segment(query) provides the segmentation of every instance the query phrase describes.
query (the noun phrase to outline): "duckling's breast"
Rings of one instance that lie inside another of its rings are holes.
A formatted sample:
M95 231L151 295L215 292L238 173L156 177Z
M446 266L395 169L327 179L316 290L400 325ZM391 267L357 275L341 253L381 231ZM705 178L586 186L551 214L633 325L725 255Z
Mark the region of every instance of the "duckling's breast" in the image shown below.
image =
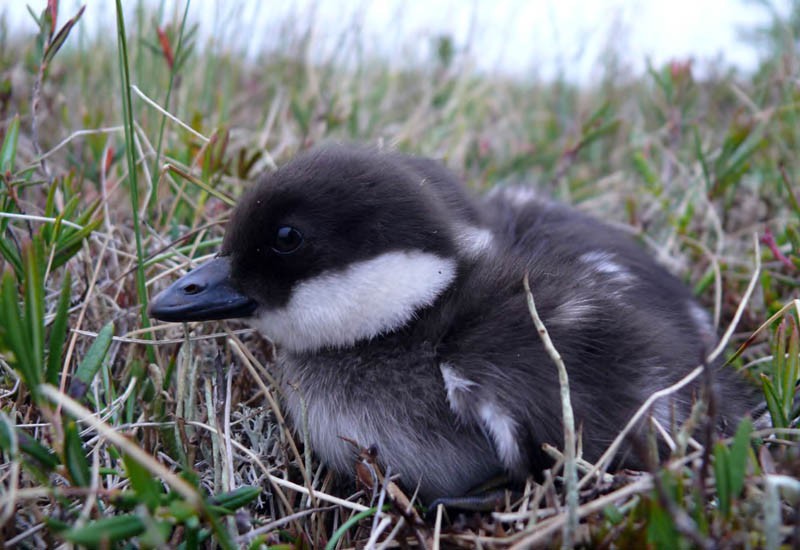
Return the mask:
M299 433L307 425L312 448L323 461L341 475L352 478L359 450L350 441L362 448L373 447L382 467L393 475L400 474L403 485L412 493L419 484L419 495L424 500L465 494L478 484L502 472L503 468L484 434L473 426L462 426L449 408L439 366L430 346L381 346L374 350L367 345L353 350L329 350L306 355L283 353L278 360L287 411ZM304 408L308 422L303 421Z

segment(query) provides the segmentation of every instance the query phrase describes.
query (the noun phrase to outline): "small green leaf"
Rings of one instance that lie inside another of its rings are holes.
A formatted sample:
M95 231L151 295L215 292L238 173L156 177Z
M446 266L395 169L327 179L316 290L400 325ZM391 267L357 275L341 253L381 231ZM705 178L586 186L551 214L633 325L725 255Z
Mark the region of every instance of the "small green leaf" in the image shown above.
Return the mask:
M604 136L615 132L622 122L618 119L609 122L589 131L581 137L581 148L588 147L588 146Z
M745 417L740 423L737 429L729 454L729 477L731 498L738 498L743 488L750 447L750 438L753 428L752 421L749 417Z
M780 428L784 428L788 427L788 420L784 415L780 400L776 392L773 384L769 377L762 373L761 375L762 387L766 402L772 421L773 427Z
M62 533L71 527L71 524L60 519L52 516L47 516L43 519L45 524L51 532L57 534Z
M0 255L10 264L14 271L14 272L18 279L23 277L23 267L21 258L17 249L9 239L7 239L2 235L0 235Z
M45 204L44 215L47 217L53 217L55 212L55 196L59 186L55 181L48 189L48 193ZM50 240L46 239L48 242Z
M736 126L730 129L714 166L715 178L714 186L711 191L711 196L718 196L733 184L738 181L747 170L749 166L750 159L762 144L763 126L755 129L746 126Z
M36 50L37 58L42 58L44 54L44 48L50 36L52 36L52 30L54 23L52 16L52 13L48 5L42 12L41 17L36 17L30 9L28 10L37 22L39 29L36 38Z
M662 186L656 172L651 166L644 154L640 150L633 153L632 161L634 167L644 181L648 189L656 197L660 196L662 192Z
M49 217L54 217L55 211L55 200L56 192L60 186L55 182L49 187L44 210L44 216ZM50 224L46 224L41 228L40 233L45 243L52 245L54 229Z
M33 241L25 250L23 254L25 269L25 316L23 324L29 335L31 365L30 369L34 376L37 384L42 381L44 373L44 316L45 306L43 274L41 265L44 254L41 239L36 236Z
M784 355L785 359L783 363L782 384L782 388L781 395L783 409L788 421L794 401L795 388L798 381L799 368L800 340L798 333L798 328L791 316L787 321L788 345L781 351Z
M14 117L8 127L4 141L0 150L0 176L4 175L13 171L15 163L19 134L20 122L19 113Z
M118 511L132 511L142 502L135 490L123 490L116 494L115 495L112 500L113 504Z
M64 463L68 470L74 486L87 487L90 485L91 477L89 465L86 453L81 442L75 421L71 421L65 427Z
M261 488L256 486L242 486L232 491L216 495L209 499L210 503L227 509L233 511L244 506L256 498L261 492Z
M663 509L657 501L653 500L650 506L650 510L649 519L647 527L647 539L656 549L674 549L680 547L680 538L671 517L667 511Z
M622 514L617 506L610 504L603 508L603 512L608 521L613 525L619 524L624 518L623 514Z
M73 228L70 228L64 225L62 221L70 219L80 200L80 196L76 195L69 200L59 215L52 211L46 215L57 218L53 225L48 224L42 227L42 233L45 243L52 244L60 239L60 235L68 235L77 231ZM57 185L52 185L51 189L57 188Z
M786 341L787 337L786 330L786 322L784 321L779 323L771 341L771 350L773 358L771 364L770 374L772 374L771 380L775 383L779 380L782 372L785 361L784 352L786 348Z
M91 219L98 210L102 202L98 199L93 202L74 220L77 225L85 226L89 224Z
M124 515L105 518L90 523L84 526L72 529L63 534L64 539L72 543L86 546L91 548L108 547L109 544L128 539L144 532L146 527L142 519L134 515Z
M37 376L38 370L30 368L34 362L31 356L31 346L27 332L23 329L22 314L19 307L18 299L19 293L11 272L7 271L3 274L2 286L0 292L0 342L11 351L13 356L9 358L10 362L20 374L31 393L36 396L40 380Z
M800 204L793 188L791 184L786 177L780 179L784 186L788 196L788 200L789 204L794 212L796 216L800 216Z
M131 457L127 455L123 455L123 460L128 477L137 496L146 506L152 512L159 504L162 493L162 489L161 485L157 479L153 477L152 473Z
M71 198L68 201L61 212L61 216L66 219L70 219L73 215L77 209L80 204L80 195L76 195ZM84 225L81 222L76 222L80 225Z
M114 327L113 322L110 322L101 329L96 338L84 357L75 374L69 386L68 394L72 397L78 399L83 397L100 367L105 357L113 339Z
M714 469L717 493L720 510L726 518L730 511L731 495L729 452L726 446L720 442L716 442L714 449Z
M44 55L43 63L49 63L64 43L70 32L82 15L85 9L85 5L79 9L77 14L66 22L62 28L58 32L50 41Z
M591 130L591 128L598 126L602 121L605 118L612 114L612 105L610 101L606 100L598 107L582 125L582 132L585 133Z
M173 524L168 521L148 521L146 531L139 536L137 541L142 548L163 548L167 547L167 542L173 529ZM196 546L194 548L200 548Z
M28 456L36 461L44 469L49 472L55 469L61 462L57 454L51 449L43 445L39 441L22 431L18 430L17 435L20 449Z
M794 255L800 255L800 231L798 231L798 227L795 225L788 225L786 228L786 235L790 242L792 246L792 250Z
M169 513L179 522L187 522L191 517L195 517L198 513L196 508L188 503L184 500L175 500L169 504Z
M0 450L2 450L7 459L16 459L18 452L18 441L15 424L12 421L4 412L0 411Z
M45 381L52 385L57 386L62 354L67 328L67 322L69 315L69 308L71 289L71 274L66 270L61 293L59 298L53 323L50 330L48 347L47 365L45 375Z
M36 15L36 14L33 10L29 5L26 5L27 10L28 12L34 20L38 28L39 26L41 29L43 22L41 17Z
M300 127L302 134L307 134L309 127L309 123L311 112L311 108L303 108L300 101L296 97L292 96L290 100L290 108L293 115Z
M692 516L700 532L706 536L709 532L709 516L706 512L706 499L701 490L695 485L692 490L692 496L693 504Z
M696 157L700 163L702 170L706 191L710 190L712 187L712 182L709 168L706 154L703 150L700 134L697 125L693 126L694 146Z
M72 232L58 240L56 244L56 252L53 259L52 268L54 269L64 264L78 252L82 245L82 241L90 235L102 222L102 218L97 218L88 224L83 226L83 229Z

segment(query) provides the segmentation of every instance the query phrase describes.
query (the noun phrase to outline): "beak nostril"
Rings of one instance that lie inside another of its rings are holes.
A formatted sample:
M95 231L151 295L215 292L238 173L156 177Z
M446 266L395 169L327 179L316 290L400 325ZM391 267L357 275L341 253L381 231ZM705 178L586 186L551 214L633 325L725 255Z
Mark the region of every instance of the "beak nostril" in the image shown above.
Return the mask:
M199 293L201 291L203 287L197 284L193 283L190 283L183 287L183 291L187 294L191 295Z

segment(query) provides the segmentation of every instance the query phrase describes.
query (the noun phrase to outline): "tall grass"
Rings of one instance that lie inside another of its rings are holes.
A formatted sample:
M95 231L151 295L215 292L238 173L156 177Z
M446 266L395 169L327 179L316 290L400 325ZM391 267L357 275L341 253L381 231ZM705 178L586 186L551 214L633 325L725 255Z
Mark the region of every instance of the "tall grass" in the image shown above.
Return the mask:
M269 370L272 348L257 335L232 323L149 326L144 310L148 296L218 248L231 203L258 177L303 149L325 140L369 141L441 159L478 191L507 182L525 182L584 211L626 226L695 290L726 336L720 351L762 389L768 417L742 423L731 440L717 440L709 428L709 401L700 399L686 425L664 428L673 450L669 460L644 472L604 475L601 468L579 461L576 545L633 547L722 546L790 547L800 542L800 460L797 398L800 244L797 20L800 3L762 29L750 29L765 55L754 76L723 69L700 79L689 61L679 59L631 78L609 72L594 85L505 78L476 73L447 37L432 38L429 61L398 68L369 54L370 46L355 28L341 41L358 52L356 63L308 56L313 40L296 21L286 22L286 39L254 60L202 41L190 20L195 4L171 17L141 5L119 17L117 31L76 37L83 23L51 2L23 37L0 34L0 364L0 543L7 547L48 547L56 544L165 546L345 547L386 538L398 543L497 547L559 544L567 515L559 468L493 513L426 523L393 491L376 503L363 493L351 500L286 426ZM234 22L232 32L250 32L245 22Z

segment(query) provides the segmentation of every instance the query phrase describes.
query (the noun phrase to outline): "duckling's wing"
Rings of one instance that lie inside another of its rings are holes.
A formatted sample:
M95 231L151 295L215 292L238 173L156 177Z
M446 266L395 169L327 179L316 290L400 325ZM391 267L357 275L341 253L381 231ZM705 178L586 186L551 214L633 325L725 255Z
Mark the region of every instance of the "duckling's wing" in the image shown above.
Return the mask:
M523 431L513 416L511 410L498 400L490 385L474 381L464 372L460 371L456 365L442 362L440 366L450 408L462 424L476 426L484 435L487 441L494 450L497 458L504 468L510 473L525 475L528 461L521 443L521 435Z

